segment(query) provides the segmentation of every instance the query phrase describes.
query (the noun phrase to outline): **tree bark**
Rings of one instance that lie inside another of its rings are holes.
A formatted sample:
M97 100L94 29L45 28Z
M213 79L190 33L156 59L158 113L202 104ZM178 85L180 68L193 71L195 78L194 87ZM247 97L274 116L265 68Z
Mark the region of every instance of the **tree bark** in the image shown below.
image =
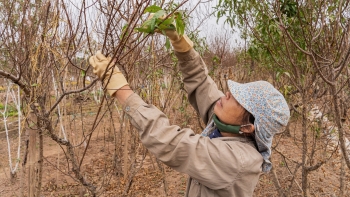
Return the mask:
M302 183L303 197L308 197L309 195L308 179L307 160L308 149L307 140L307 121L306 112L307 114L306 106L303 106L302 109L302 140L303 144L302 151ZM306 103L306 101L305 97L302 97L303 104L304 103ZM304 94L305 96L305 93Z
M341 157L341 162L340 177L340 184L339 197L344 197L346 192L346 177L345 164L346 166L345 161L343 157Z
M344 130L342 126L341 118L340 116L341 112L339 108L339 100L337 96L337 92L336 87L337 86L333 85L331 86L331 90L333 98L334 112L336 125L338 128L339 139L341 151L346 164L349 169L350 169L350 160L349 156L347 152L347 149L345 145L345 141Z

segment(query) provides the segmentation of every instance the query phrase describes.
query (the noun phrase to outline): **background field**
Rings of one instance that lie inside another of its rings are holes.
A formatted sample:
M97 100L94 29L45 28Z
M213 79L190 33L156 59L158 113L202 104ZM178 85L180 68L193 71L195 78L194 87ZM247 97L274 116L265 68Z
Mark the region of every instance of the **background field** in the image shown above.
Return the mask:
M168 14L182 10L186 26L186 33L191 39L207 66L208 72L223 92L227 91L226 83L228 79L244 83L259 80L270 81L285 97L291 110L291 119L285 130L275 136L272 151L273 170L268 174L262 175L253 196L349 196L350 178L350 130L349 108L350 90L350 39L349 1L333 2L316 1L298 2L288 1L264 2L248 1L236 7L229 4L236 1L95 1L76 2L72 1L0 1L0 120L0 196L183 196L188 176L171 169L160 162L142 146L139 140L137 131L131 125L117 101L104 94L102 85L92 72L87 59L98 50L113 58L128 80L132 88L147 102L156 106L165 113L173 124L192 129L196 133L201 133L205 125L188 102L177 60L172 50L165 47L166 39L160 34L148 35L134 31L149 17L143 10L150 5L160 5ZM217 26L212 25L216 19L220 19ZM225 7L233 12L224 12ZM237 38L237 30L241 37Z

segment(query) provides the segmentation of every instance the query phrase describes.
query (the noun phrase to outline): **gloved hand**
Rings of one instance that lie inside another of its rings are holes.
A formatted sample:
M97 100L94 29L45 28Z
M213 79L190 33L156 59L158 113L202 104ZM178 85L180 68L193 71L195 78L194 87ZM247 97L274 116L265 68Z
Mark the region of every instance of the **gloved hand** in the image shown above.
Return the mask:
M103 75L108 65L111 61L111 59L109 56L108 58L103 55L99 50L95 55L90 57L89 60L90 65L93 67L93 73L97 75L100 80L102 80L103 86L107 88L108 93L112 96L117 90L126 85L128 85L128 83L126 79L122 73L120 71L118 67L113 65L113 63L110 64L106 73L104 77ZM114 66L112 70L111 68Z
M175 51L180 52L186 52L193 48L193 42L189 39L187 35L185 34L181 36L174 30L166 30L165 33L166 35L169 39Z

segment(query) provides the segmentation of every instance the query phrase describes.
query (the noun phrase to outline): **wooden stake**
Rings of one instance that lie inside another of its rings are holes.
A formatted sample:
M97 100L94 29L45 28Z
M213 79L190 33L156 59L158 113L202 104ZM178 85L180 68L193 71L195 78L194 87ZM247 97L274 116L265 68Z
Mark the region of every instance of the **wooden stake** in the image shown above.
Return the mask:
M36 136L37 134L35 129L32 128L35 127L36 122L36 117L33 111L31 111L29 117L29 124L28 131L29 135L28 154L28 196L30 197L34 197L35 195L36 177L35 173L36 153Z
M123 151L124 165L123 171L124 175L124 180L127 180L128 172L128 151L129 141L128 143L129 139L129 124L127 119L124 119L125 126L124 137L124 149Z

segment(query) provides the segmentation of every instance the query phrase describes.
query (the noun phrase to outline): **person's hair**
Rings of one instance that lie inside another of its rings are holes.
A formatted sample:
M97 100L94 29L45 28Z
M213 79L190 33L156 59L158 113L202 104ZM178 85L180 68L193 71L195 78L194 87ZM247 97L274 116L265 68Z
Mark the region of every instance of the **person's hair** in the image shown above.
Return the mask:
M242 117L242 124L254 124L254 120L255 120L254 116L248 111L244 109L244 111Z

